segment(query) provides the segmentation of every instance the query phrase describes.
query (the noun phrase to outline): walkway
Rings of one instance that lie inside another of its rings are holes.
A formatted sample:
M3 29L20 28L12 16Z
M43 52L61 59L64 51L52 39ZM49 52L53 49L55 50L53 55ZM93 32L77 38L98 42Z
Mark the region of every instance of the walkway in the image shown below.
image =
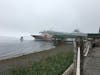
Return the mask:
M84 63L84 75L100 75L100 47L96 47L98 48L94 48L91 52L86 58L85 56Z

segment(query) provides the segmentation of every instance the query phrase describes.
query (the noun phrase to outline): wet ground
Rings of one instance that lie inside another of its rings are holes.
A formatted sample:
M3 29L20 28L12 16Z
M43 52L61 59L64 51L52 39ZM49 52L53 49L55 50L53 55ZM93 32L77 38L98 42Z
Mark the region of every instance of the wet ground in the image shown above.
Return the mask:
M90 53L86 58L85 56L84 65L84 75L100 75L100 47L98 47L94 48L93 51L92 49Z

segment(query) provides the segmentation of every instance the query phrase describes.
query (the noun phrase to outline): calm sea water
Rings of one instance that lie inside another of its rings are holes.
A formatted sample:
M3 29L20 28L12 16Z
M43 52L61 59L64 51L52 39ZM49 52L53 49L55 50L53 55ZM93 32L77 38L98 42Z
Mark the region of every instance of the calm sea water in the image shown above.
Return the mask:
M45 50L47 50L54 47L52 43L44 41L40 41L30 40L25 40L21 42L20 40L10 39L12 38L6 39L1 39L0 37L0 60L5 59L11 58L19 56L24 55L31 53L37 52Z

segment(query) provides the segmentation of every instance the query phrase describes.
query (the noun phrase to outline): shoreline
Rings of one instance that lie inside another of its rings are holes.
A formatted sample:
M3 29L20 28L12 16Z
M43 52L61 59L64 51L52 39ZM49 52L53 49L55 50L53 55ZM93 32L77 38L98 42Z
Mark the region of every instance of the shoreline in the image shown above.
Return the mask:
M24 56L37 53L40 52L45 51L47 50L41 50L39 51L32 51L28 53L17 54L13 55L7 57L7 56L0 57L0 61L13 59ZM51 48L46 49L49 50L54 48L56 47L53 47Z
M46 59L46 58L57 54L58 53L62 52L66 52L70 50L73 50L73 46L69 44L64 44L66 45L62 45L58 46L55 48L50 49L38 52L34 53L32 53L25 55L13 58L4 60L0 60L0 72L5 72L13 68L27 67L31 66L33 62L38 62L38 61Z

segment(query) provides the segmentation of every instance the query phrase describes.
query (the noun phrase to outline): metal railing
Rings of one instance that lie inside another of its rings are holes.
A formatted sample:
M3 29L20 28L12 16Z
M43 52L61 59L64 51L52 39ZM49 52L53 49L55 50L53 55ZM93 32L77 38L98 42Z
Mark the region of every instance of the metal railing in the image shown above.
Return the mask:
M76 75L81 75L81 68L84 68L82 67L81 66L81 60L85 60L83 59L81 59L81 54L80 50L81 52L81 47L78 47L77 49L76 62ZM89 42L87 42L86 41L85 46L83 53L84 53L83 56L87 56L89 52L90 48L91 47ZM84 62L83 61L83 63L84 63Z
M78 47L77 55L77 59L76 70L76 75L80 75L80 47Z

